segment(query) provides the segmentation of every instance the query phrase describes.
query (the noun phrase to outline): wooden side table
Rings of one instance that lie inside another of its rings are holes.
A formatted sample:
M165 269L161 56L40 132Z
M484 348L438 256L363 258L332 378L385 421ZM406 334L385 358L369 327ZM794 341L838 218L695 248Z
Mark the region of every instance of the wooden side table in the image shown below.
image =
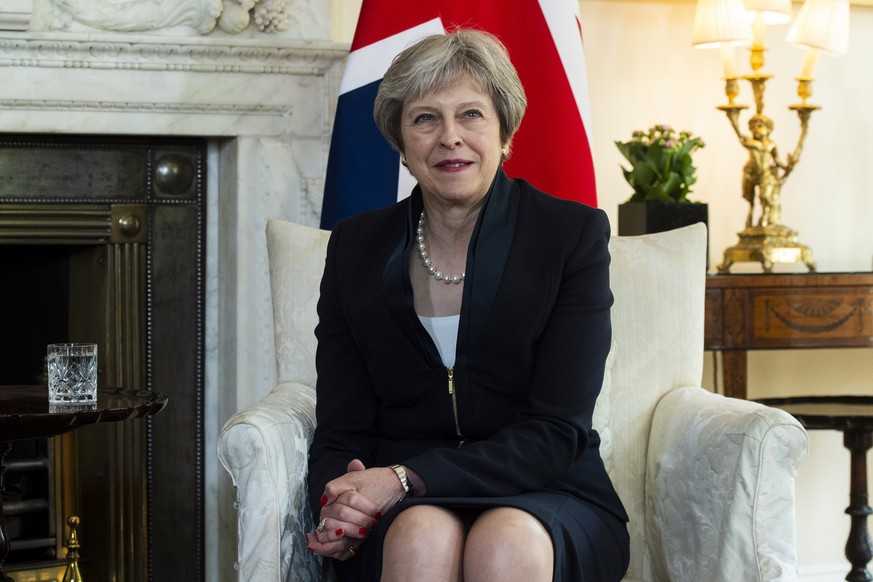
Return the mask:
M759 274L715 275L706 277L706 311L704 349L722 351L724 390L726 396L747 398L747 351L773 349L873 347L873 273L855 273L835 274L803 273L799 274Z
M873 578L866 566L873 556L873 547L868 529L867 518L873 511L868 503L867 465L866 460L867 453L873 445L873 397L859 396L824 396L815 397L779 398L757 400L763 404L782 409L796 418L807 429L825 429L842 431L844 439L844 446L850 451L850 501L846 513L852 518L845 550L845 554L852 567L845 579L850 582L870 582Z
M168 399L166 395L151 392L116 389L98 389L97 403L90 405L73 405L53 406L48 403L48 389L44 386L0 386L0 582L15 582L3 571L3 563L9 551L9 544L2 524L4 461L13 441L56 436L90 424L120 421L157 414L166 406Z

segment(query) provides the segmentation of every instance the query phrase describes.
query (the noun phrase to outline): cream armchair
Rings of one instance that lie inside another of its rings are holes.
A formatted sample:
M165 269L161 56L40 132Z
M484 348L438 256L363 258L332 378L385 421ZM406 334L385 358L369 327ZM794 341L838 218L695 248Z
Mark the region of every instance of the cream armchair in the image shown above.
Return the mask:
M631 557L627 581L724 582L787 581L796 579L794 500L796 469L808 452L807 434L797 421L786 413L746 401L726 398L698 387L702 376L706 233L702 224L665 233L636 237L613 237L611 274L615 303L612 311L614 338L603 389L595 411L595 426L602 432L604 460L630 515ZM328 233L286 222L270 221L267 232L280 384L261 402L229 418L219 438L218 453L237 490L239 544L237 566L240 581L313 582L322 579L319 559L306 551L303 532L313 529L305 488L306 456L315 423L315 307Z

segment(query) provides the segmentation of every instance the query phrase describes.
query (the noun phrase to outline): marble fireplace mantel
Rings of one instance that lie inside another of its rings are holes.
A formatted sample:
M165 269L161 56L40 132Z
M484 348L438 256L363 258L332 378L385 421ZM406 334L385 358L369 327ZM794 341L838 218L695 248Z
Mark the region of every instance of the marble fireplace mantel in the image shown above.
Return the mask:
M268 40L187 38L183 39L127 34L39 33L0 32L0 111L0 127L3 131L120 133L221 136L272 136L322 139L329 123L325 115L334 95L336 68L347 52L345 48L328 42L303 41L275 43Z
M0 32L0 132L188 136L206 137L209 144L207 187L207 291L205 448L206 482L206 579L232 580L232 557L235 553L235 519L230 481L220 472L214 452L219 427L234 411L259 399L273 387L276 375L264 229L267 218L282 218L317 226L334 105L347 46L325 41L291 39L263 34L256 37L155 35L142 33L69 32Z

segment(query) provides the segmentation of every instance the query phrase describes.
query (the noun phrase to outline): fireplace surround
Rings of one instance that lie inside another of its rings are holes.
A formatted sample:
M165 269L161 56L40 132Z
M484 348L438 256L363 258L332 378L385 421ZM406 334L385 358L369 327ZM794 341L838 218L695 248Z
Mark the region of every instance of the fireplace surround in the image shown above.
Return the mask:
M46 498L22 499L19 504L45 502L48 515L48 536L41 530L14 535L8 568L18 580L57 578L57 561L62 560L66 518L75 514L81 518L82 573L92 580L203 579L203 455L204 199L205 141L197 139L90 136L0 135L0 274L8 283L0 290L3 352L8 358L0 372L0 384L42 384L45 344L60 341L89 341L99 345L98 386L165 392L172 402L159 417L142 422L96 425L49 441L47 449L49 486ZM41 540L48 551L16 554ZM36 514L23 514L20 524L35 527ZM31 474L22 472L25 487Z
M185 29L129 33L101 31L0 31L0 139L3 135L114 136L199 139L205 142L203 306L203 438L195 460L202 463L203 526L191 539L165 539L161 559L173 560L177 554L201 552L203 565L193 580L234 580L235 526L232 485L220 470L214 453L218 430L232 413L264 396L274 384L276 376L264 229L267 218L280 218L317 226L333 109L347 47L329 41L330 3L310 2L310 18L319 21L305 33L291 29L283 35L232 36L218 32L208 35ZM154 514L153 519L172 522L180 516Z

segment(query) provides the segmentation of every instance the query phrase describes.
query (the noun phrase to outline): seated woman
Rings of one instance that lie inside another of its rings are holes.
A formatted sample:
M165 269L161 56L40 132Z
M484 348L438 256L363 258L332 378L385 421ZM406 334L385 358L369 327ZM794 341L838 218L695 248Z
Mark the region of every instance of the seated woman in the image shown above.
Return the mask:
M592 417L610 344L609 224L602 211L547 195L521 179L509 179L501 168L527 105L523 88L502 44L486 32L462 30L426 38L397 55L381 83L375 106L375 121L418 183L407 200L339 222L330 239L318 306L317 427L311 449L308 483L318 528L307 535L309 550L333 560L341 581L521 581L608 582L622 579L629 560L627 516L602 463Z

